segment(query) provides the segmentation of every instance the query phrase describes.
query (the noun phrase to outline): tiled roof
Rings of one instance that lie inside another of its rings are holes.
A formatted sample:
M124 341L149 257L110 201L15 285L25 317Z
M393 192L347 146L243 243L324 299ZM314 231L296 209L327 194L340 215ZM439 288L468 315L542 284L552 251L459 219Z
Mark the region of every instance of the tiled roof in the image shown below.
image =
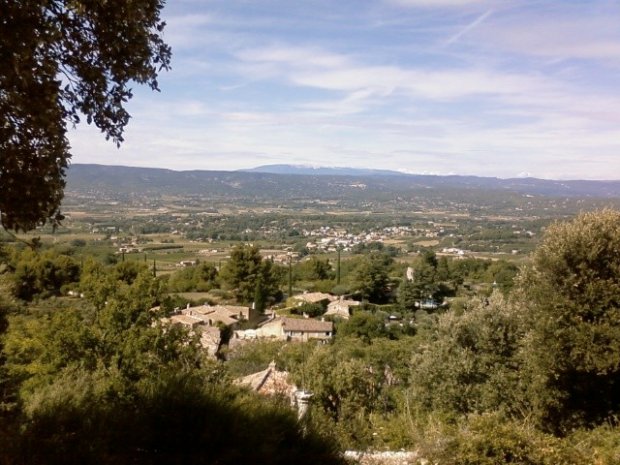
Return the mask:
M183 314L198 318L207 323L211 320L211 323L221 322L228 326L238 322L238 313L231 309L225 306L210 306L202 305L204 306L193 307L183 310Z
M271 362L267 369L235 380L234 384L249 386L252 390L260 393L273 395L276 394L292 394L296 389L295 385L288 382L288 372L284 371L278 371L275 366L275 362Z
M315 320L306 318L283 318L282 325L285 331L308 332L329 332L333 331L333 322Z
M194 326L194 325L202 323L201 319L193 316L187 315L172 315L174 316L170 317L170 321L174 324L175 323L182 324L188 326Z
M342 306L346 306L348 307L353 306L357 306L361 305L359 301L349 300L339 300L331 302L328 304L328 308L333 307Z
M304 301L310 303L315 303L320 302L324 300L332 300L335 298L331 295L326 293L316 292L306 293L293 296L294 299Z

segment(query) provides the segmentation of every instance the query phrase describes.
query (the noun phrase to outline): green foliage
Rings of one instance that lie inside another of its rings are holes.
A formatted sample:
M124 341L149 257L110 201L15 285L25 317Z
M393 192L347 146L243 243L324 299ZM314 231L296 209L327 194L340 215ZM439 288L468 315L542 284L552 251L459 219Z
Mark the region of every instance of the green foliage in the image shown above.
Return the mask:
M340 285L333 286L330 291L333 294L339 296L343 296L350 293L351 291L350 287L348 285L342 284L338 284Z
M374 303L384 303L390 298L390 292L388 270L393 259L386 255L374 253L363 257L359 264L354 270L352 280L352 289L360 294L362 298Z
M396 257L400 254L400 250L397 248L391 245L386 246L383 242L377 242L375 241L366 243L364 242L357 244L352 248L352 253L357 254L365 254L373 252L379 252L383 253L392 257Z
M503 464L526 465L579 465L587 463L606 463L591 461L594 457L581 447L566 440L561 440L551 435L543 433L526 423L510 421L497 414L487 413L480 415L473 415L462 419L457 426L449 426L440 423L428 425L419 451L422 456L434 463L449 465L494 465Z
M0 463L93 463L247 463L255 460L279 463L342 463L331 442L321 438L311 429L303 430L291 410L275 406L255 397L247 397L225 383L227 379L219 363L206 361L195 340L179 327L163 327L152 322L145 280L157 281L140 273L130 285L118 279L102 308L94 312L73 308L57 309L47 314L13 315L6 339L6 367L11 378L21 384L20 397L23 408L21 423L9 422L0 414ZM146 299L136 299L136 295L145 295ZM4 365L0 365L0 374L4 374Z
M388 425L398 408L398 386L406 381L408 374L407 366L412 344L411 338L395 341L379 339L366 343L354 338L342 338L332 345L315 345L307 344L303 346L303 352L292 365L289 357L288 366L298 386L302 386L314 394L310 412L312 423L337 438L342 447L371 447L375 439L374 426L384 420L382 426Z
M244 376L264 370L272 361L277 360L285 342L279 341L260 340L245 344L240 345L233 347L226 355L227 362L226 365L227 369L234 378Z
M425 249L420 252L419 263L426 265L436 270L438 265L438 260L436 255L434 251L430 249Z
M419 454L431 462L449 465L491 465L504 464L527 465L580 465L584 464L615 465L620 457L620 432L617 426L606 425L590 430L581 429L573 431L569 436L560 438L538 430L531 422L510 420L497 413L487 413L470 415L462 418L455 424L445 422L436 415L431 417L417 430Z
M323 315L326 311L326 305L323 303L307 303L307 302L300 305L294 306L291 310L291 314L302 315L306 315L312 318L317 317Z
M38 297L48 297L54 295L60 295L63 286L79 281L80 273L80 267L72 257L60 254L53 250L41 251L34 251L30 249L25 249L20 252L16 252L12 260L14 271L12 275L13 292L16 297L28 301Z
M534 403L535 418L543 425L553 431L565 431L577 426L594 425L604 422L612 415L620 413L620 266L620 212L610 210L581 214L572 222L555 224L548 228L544 238L534 257L534 267L524 272L520 279L521 295L531 310L531 331L524 342L523 361L528 378L529 394Z
M420 411L428 413L437 411L456 416L473 413L502 410L508 413L518 413L523 406L518 366L515 360L524 331L518 311L497 292L487 301L480 301L460 316L452 310L440 316L422 351L413 355L410 396Z
M435 253L431 250L423 250L414 262L412 266L413 272L413 278L411 282L404 281L399 290L399 301L403 310L411 312L416 301L419 303L425 300L430 300L441 303L445 296L454 292L447 283L452 279L449 262L446 257L442 257L438 260ZM451 285L457 287L456 282Z
M353 337L357 338L367 343L376 338L389 336L389 332L386 327L385 320L382 316L364 311L356 311L350 318L339 323L336 328L336 333L338 338Z
M216 266L210 263L201 263L195 266L185 268L170 275L168 282L168 288L170 292L207 292L219 286L218 279L218 272Z
M331 267L329 260L325 259L323 260L314 255L307 260L305 260L298 264L293 268L295 280L312 281L334 279L334 272Z
M572 432L564 441L570 444L575 444L579 449L584 451L584 455L588 457L587 462L599 465L613 465L620 462L620 427L617 420L609 424L604 424L591 430L579 429Z
M478 280L483 279L484 273L490 265L492 261L472 258L464 258L466 259L453 260L449 261L450 275L452 280L462 284L465 279L477 281Z
M264 281L263 274L262 272L259 272L255 282L254 297L253 301L254 307L257 312L261 313L265 310L267 303L268 295L268 291L267 286Z
M8 320L8 314L15 313L16 308L4 294L0 291L0 437L3 434L4 426L7 426L5 421L14 409L17 399L17 393L18 381L10 373L6 365L6 355L4 351L4 337L9 325Z
M136 260L109 266L88 259L83 262L80 286L86 299L57 298L26 304L20 316L11 311L0 354L0 384L5 402L19 415L7 421L0 418L0 462L15 463L21 451L41 445L31 464L53 449L61 461L138 463L138 455L149 463L170 462L253 461L268 449L274 464L283 456L296 463L305 463L283 445L284 439L296 449L300 427L288 414L228 385L231 378L263 370L272 360L291 373L291 381L315 394L305 423L305 440L317 441L324 450L333 451L315 435L317 431L336 440L340 446L360 449L413 448L429 461L454 465L473 464L565 465L591 463L610 465L618 463L620 448L618 429L618 334L620 214L606 210L549 228L531 268L525 268L514 281L515 265L501 260L450 260L425 251L413 261L420 287L404 281L399 288L398 304L363 303L348 321L337 322L335 339L328 344L263 341L241 345L224 352L227 362L205 361L195 338L179 327L163 327L158 324L160 314L147 309L161 303L166 279L154 279L146 265ZM222 278L223 286L238 294L243 287L256 303L272 301L265 278L281 277L279 269L249 246L243 246ZM490 284L497 280L497 290L487 298L468 299L461 292L448 311L428 313L414 305L434 286L452 291L465 280ZM384 276L403 274L401 269L382 254L343 260L343 289L361 283L360 275L372 276L372 266L384 271ZM319 258L309 261L307 277L320 277L328 262ZM4 267L0 280L12 280L17 260ZM199 267L178 272L179 282L191 281ZM402 311L406 319L386 324L388 315ZM185 438L192 442L180 453L172 443L186 444ZM317 286L333 285L333 279L316 280ZM408 321L414 321L415 335L411 336ZM257 438L245 439L247 427ZM227 446L231 455L217 455ZM303 308L318 313L318 305ZM388 278L384 290L394 286ZM213 446L207 453L201 443Z
M505 293L509 292L513 288L515 279L520 269L513 263L503 260L499 260L492 263L487 269L485 275L487 282L495 283L498 289Z
M124 261L111 266L105 266L98 262L90 259L85 261L79 284L80 289L89 301L99 310L103 309L109 300L114 300L115 296L122 295L134 310L139 312L154 306L162 301L165 284L165 280L158 278L154 278L148 264L141 261Z
M253 303L257 290L265 297L264 302L278 300L282 297L279 287L282 278L282 272L269 260L263 260L257 246L241 245L232 249L230 259L223 265L220 275L221 281L229 288L233 290L238 301L246 304Z
M397 295L397 299L400 309L404 313L411 313L415 312L419 305L419 302L422 296L417 286L411 281L407 279L404 279L399 286Z
M164 24L159 15L163 2L159 0L105 3L55 0L46 3L2 1L2 21L4 32L0 38L0 66L0 151L3 155L0 165L0 184L2 188L0 199L0 223L8 229L29 230L46 221L56 226L62 218L59 209L65 185L64 176L70 157L66 131L67 124L76 124L84 114L88 123L93 122L108 137L118 144L123 140L122 133L130 117L123 105L133 96L129 84L133 81L158 89L157 72L169 67L171 51L161 38Z
M187 307L188 305L191 306L199 305L198 302L195 302L178 295L167 295L161 300L160 304L160 308L162 315L168 316L172 314L175 310Z
M451 275L449 261L446 256L441 256L437 262L436 271L436 276L439 281L448 281L451 279Z
M28 416L21 433L13 433L16 452L9 462L19 464L60 464L69 463L122 465L139 463L160 464L177 463L210 464L262 463L343 464L331 443L319 437L311 430L304 431L291 410L272 405L256 397L245 397L233 389L215 384L208 384L205 379L165 371L148 378L130 398L120 396L114 379L101 372L90 373L80 369L64 373L48 388L39 392L27 410Z
M136 279L140 273L147 269L147 265L141 261L131 261L127 260L116 264L116 266L112 267L110 271L111 271L112 275L111 279L114 281L120 281L126 284L131 285Z
M85 247L86 245L86 241L83 239L76 238L71 241L70 244L73 247Z

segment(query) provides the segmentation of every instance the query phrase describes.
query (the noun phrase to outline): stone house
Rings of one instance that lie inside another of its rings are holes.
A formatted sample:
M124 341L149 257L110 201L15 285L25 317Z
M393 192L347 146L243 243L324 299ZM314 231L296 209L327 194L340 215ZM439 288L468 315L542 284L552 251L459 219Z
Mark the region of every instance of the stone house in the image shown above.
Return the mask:
M213 306L207 305L202 305L195 307L191 307L181 310L181 314L191 316L200 319L210 325L215 325L219 322L227 326L232 326L242 321L252 321L258 316L258 312L246 306L218 305Z
M324 316L330 316L339 317L345 319L349 319L351 312L351 307L357 306L361 305L359 301L350 300L346 300L341 297L340 299L329 303L327 307L327 310Z
M327 293L315 292L305 292L291 297L300 304L307 303L312 303L329 302L334 300L336 298L332 295Z
M328 321L323 321L307 318L297 318L281 317L270 320L257 329L256 333L257 337L274 337L281 340L300 341L307 341L312 339L325 340L329 340L333 335L333 323Z
M223 325L233 328L239 323L243 321L250 321L258 317L257 312L249 307L239 306L224 306L218 305L214 306L204 305L194 307L188 307L167 319L162 319L172 324L176 324L184 326L194 334L199 335L201 344L210 356L214 356L219 348L221 341L221 335L220 326Z
M253 391L263 395L280 395L291 399L292 403L294 400L294 395L298 388L294 384L289 382L289 373L285 371L280 371L276 369L276 364L272 361L266 369L240 378L235 379L234 384L250 387L249 388Z

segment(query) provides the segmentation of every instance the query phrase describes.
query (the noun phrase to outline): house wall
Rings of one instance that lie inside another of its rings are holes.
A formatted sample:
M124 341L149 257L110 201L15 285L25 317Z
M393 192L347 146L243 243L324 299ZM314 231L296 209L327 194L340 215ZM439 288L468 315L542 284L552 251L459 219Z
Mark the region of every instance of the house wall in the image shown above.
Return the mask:
M291 340L306 341L313 339L317 339L324 340L329 339L333 336L331 332L318 332L286 331L285 333L287 338Z
M257 336L260 337L266 337L266 338L270 337L285 338L282 326L282 320L278 320L276 321L270 322L264 325L257 330Z

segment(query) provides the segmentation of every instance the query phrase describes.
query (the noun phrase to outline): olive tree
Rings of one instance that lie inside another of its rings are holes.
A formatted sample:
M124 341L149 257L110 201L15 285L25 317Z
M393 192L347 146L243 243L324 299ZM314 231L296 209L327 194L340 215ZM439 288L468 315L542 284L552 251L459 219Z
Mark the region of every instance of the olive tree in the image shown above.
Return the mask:
M574 221L555 224L549 227L541 244L534 255L534 266L520 276L521 295L529 310L531 330L523 342L523 362L535 414L546 428L561 432L576 426L601 423L620 410L620 211L604 210L596 212L581 214Z

